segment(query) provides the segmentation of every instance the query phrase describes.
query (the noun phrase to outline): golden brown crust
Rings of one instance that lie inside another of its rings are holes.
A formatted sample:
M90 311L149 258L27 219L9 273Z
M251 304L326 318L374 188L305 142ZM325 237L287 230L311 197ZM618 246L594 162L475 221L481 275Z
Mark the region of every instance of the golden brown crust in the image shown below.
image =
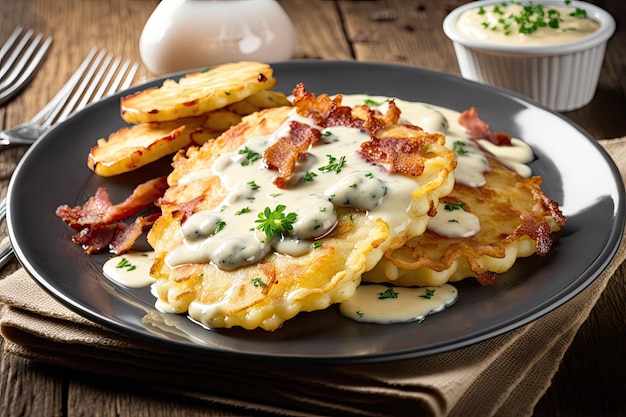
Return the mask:
M221 153L239 148L249 138L274 132L289 118L293 109L275 108L244 117L241 122L213 141L177 154L173 161L174 169L168 178L170 187L161 201L162 216L151 229L148 238L155 251L155 261L151 273L157 279L156 290L160 300L168 304L177 312L187 312L193 318L211 327L227 327L240 326L247 329L260 328L274 330L300 312L319 310L350 298L359 284L361 274L375 265L386 249L402 245L409 235L390 236L389 226L382 220L350 208L337 208L339 223L331 233L320 240L321 246L301 256L293 257L277 253L270 253L258 263L227 271L219 269L212 263L187 264L169 268L164 258L183 243L180 231L182 222L192 214L201 210L217 208L227 192L217 176L203 176L192 182L181 181L182 177L206 170ZM415 227L406 232L424 231L428 213L434 202L452 189L455 161L453 153L444 146L441 138L432 136L432 150L423 156L425 169L416 183L415 203L409 214ZM308 114L323 112L334 102L323 95L319 100L305 100L311 105ZM402 129L403 134L410 138L414 130Z
M396 285L409 286L440 285L448 281L458 281L468 277L476 277L482 285L492 284L498 275L510 269L517 258L529 256L533 254L546 255L552 243L550 234L564 226L566 220L556 202L552 201L540 188L541 177L523 178L494 159L489 157L491 170L485 174L487 182L484 186L476 188L457 183L452 192L441 201L452 204L465 203L464 210L475 214L480 220L480 231L472 237L444 237L430 231L408 240L403 247L387 251L385 258L374 270L364 276L364 280L375 282L392 282Z
M121 103L121 116L127 123L160 122L195 116L233 104L263 90L268 90L274 87L277 82L273 75L273 69L267 64L256 62L239 62L220 65L206 71L187 74L177 82L170 79L164 81L161 87L153 87L122 98Z

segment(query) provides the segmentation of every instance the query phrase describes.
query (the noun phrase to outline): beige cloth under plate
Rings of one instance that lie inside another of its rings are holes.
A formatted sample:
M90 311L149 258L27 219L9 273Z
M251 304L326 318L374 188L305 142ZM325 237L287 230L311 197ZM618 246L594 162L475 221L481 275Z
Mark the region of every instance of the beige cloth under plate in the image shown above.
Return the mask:
M605 271L583 292L567 303L532 323L505 334L462 349L423 358L376 364L334 365L287 364L204 358L189 361L166 350L123 335L94 323L68 310L45 292L21 269L0 281L0 299L3 303L0 320L6 351L37 361L100 373L138 379L145 387L207 402L241 407L242 413L260 411L289 415L358 415L385 416L408 413L426 416L530 416L535 405L548 387L566 351L579 328L588 316L610 278L626 257L626 244L623 240L615 257ZM615 160L623 176L626 171L626 138L600 142ZM249 385L254 380L254 389L241 389Z

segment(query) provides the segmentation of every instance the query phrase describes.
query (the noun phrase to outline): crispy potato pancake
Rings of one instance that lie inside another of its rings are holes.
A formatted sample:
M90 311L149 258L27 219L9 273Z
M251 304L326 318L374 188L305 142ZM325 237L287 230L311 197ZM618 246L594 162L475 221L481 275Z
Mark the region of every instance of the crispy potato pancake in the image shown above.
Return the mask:
M480 222L480 231L471 237L444 237L428 229L422 236L412 238L400 248L387 251L384 258L374 269L363 276L363 281L376 282L388 282L398 286L438 286L448 282L458 281L475 276L482 285L494 284L498 274L508 271L518 258L527 257L534 254L545 255L553 244L549 234L558 231L565 225L566 220L556 203L548 198L540 188L542 180L538 177L524 178L507 168L495 159L489 156L490 171L484 174L487 181L484 186L476 188L457 183L451 193L440 202L454 205L464 202L464 210L477 216Z
M124 127L111 134L108 139L102 138L97 141L97 146L93 147L88 156L87 166L98 175L108 177L131 171L148 164L188 146L199 140L206 140L219 136L220 132L213 131L205 127L207 116L198 116L166 122L159 122L143 123L129 127Z
M170 186L160 203L162 214L148 234L148 241L155 249L155 261L150 273L156 280L157 305L177 313L188 313L191 318L209 327L215 328L239 326L248 329L261 328L270 331L276 330L287 320L302 312L320 310L349 299L359 284L362 273L373 268L387 250L399 247L410 237L424 232L429 214L440 198L451 192L454 183L453 172L456 163L453 152L446 148L444 136L427 134L418 128L392 124L398 118L381 116L366 122L376 126L377 138L384 142L382 135L393 135L390 142L414 145L414 165L422 170L417 175L393 174L411 185L405 197L410 206L389 211L395 222L392 228L383 218L352 207L336 205L336 223L325 235L315 238L312 248L299 256L292 256L273 250L257 262L229 269L219 268L215 262L168 262L170 256L186 244L182 230L192 217L206 211L219 213L229 191L220 176L210 171L215 162L226 153L246 150L252 139L274 134L289 125L294 132L294 120L317 117L341 106L341 97L332 100L324 95L316 98L301 91L294 102L297 110L283 107L266 110L244 117L241 123L231 128L217 139L179 153L174 158L174 169L168 178ZM278 193L290 193L288 178L273 189ZM298 155L294 177L303 158L312 159L308 150ZM369 169L382 175L383 169L367 162ZM249 181L262 188L269 188L274 185ZM402 159L397 164L406 169L407 159ZM389 160L403 152L389 152ZM328 131L341 131L342 127L330 127ZM374 177L373 172L365 172L364 178ZM216 229L209 237L224 233ZM357 127L354 134L364 134ZM351 117L343 111L343 119ZM351 166L349 159L344 171ZM339 164L333 167L339 173ZM303 199L300 206L307 206Z
M220 65L206 71L187 74L178 81L169 79L164 81L161 87L153 87L122 98L121 103L121 116L127 123L158 122L170 121L176 119L195 116L233 104L261 91L273 88L276 84L272 68L267 64L256 62L239 62Z
M124 127L113 133L106 139L102 138L97 141L97 145L91 149L87 163L88 167L101 176L113 176L134 170L175 152L190 145L201 145L210 139L214 139L229 128L239 123L242 117L269 107L291 106L291 102L286 97L284 93L268 90L263 90L229 106L225 109L212 110L199 116L183 118L164 122L150 122L137 124L129 127Z

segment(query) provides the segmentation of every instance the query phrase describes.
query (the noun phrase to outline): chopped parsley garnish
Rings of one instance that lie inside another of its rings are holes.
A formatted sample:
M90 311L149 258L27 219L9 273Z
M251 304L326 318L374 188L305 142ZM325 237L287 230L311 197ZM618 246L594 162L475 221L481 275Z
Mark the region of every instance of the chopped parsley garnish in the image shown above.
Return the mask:
M374 174L371 172L367 172L365 175L366 178L374 178Z
M226 222L222 221L219 221L215 230L214 234L216 234L223 230L226 225Z
M453 144L453 151L458 154L465 154L469 152L465 149L465 145L467 145L462 141L454 141Z
M426 299L430 299L434 296L435 290L433 289L425 289L425 294L420 296L422 298Z
M464 202L460 202L456 204L445 204L445 210L449 211L460 210L464 210L465 204Z
M263 281L261 277L256 277L251 280L254 287L267 287L267 284Z
M333 172L340 173L345 163L345 156L341 156L338 161L337 158L331 155L325 155L329 158L329 163L326 165L319 168L318 169L323 172Z
M247 186L248 184L252 190L258 190L260 188L259 184L258 186L254 180L251 181L247 182Z
M312 182L314 178L315 176L316 178L317 174L313 172L307 172L304 176L302 180L302 182Z
M523 3L519 1L503 1L500 5L496 5L492 8L493 13L501 16L495 24L491 25L487 22L482 23L483 27L493 30L501 28L506 35L511 34L511 24L517 24L519 33L524 34L531 34L540 28L545 27L549 27L553 29L559 29L560 24L563 20L559 11L551 8L548 8L541 4L527 3ZM500 6L505 7L510 4L521 6L521 11L517 14L512 13L506 16ZM569 15L576 18L584 19L588 18L586 10L580 8L577 8ZM483 16L486 12L484 8L480 7L477 13ZM568 6L570 2L567 0L563 2Z
M241 209L236 212L235 215L239 215L250 212L250 208L249 207L245 207Z
M569 14L570 16L584 19L588 17L587 14L586 10L580 8L576 8L575 11Z
M127 271L131 271L136 269L136 266L123 257L118 263L116 266L116 268L122 269L126 269Z
M270 238L278 234L292 230L297 217L296 213L292 212L287 214L284 213L286 206L281 204L276 206L275 210L273 210L269 207L265 207L264 211L258 214L258 218L254 223L258 223L257 230L263 231L268 238Z
M393 299L398 298L398 293L393 290L395 289L391 288L389 288L383 292L380 292L378 298L379 299L388 299L392 298Z
M253 164L253 163L261 158L260 154L251 150L246 147L243 147L245 148L238 150L238 154L246 155L246 160L245 160L240 164L243 166L247 166Z
M352 188L357 188L357 184L355 183L351 184L347 187Z
M368 98L364 100L364 104L368 106L379 106L383 104L384 103L379 102L369 98Z
M314 242L313 244L313 248L316 249L318 249L322 247L323 245L323 243L318 242Z

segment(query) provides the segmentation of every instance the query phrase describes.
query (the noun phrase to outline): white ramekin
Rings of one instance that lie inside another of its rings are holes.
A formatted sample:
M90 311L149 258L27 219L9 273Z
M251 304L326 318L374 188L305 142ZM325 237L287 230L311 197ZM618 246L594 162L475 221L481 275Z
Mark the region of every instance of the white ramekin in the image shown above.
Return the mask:
M538 102L554 110L563 112L581 108L591 101L595 93L604 57L607 42L615 30L615 22L610 14L596 6L585 2L572 1L568 7L579 7L585 9L589 17L599 22L600 26L596 32L580 40L564 44L535 46L514 46L489 43L467 37L456 28L456 23L461 14L470 9L500 4L503 0L482 0L468 3L454 10L444 19L443 28L446 35L452 40L460 70L463 77L471 80L506 88L529 96ZM538 2L544 5L563 6L563 1L546 0Z

